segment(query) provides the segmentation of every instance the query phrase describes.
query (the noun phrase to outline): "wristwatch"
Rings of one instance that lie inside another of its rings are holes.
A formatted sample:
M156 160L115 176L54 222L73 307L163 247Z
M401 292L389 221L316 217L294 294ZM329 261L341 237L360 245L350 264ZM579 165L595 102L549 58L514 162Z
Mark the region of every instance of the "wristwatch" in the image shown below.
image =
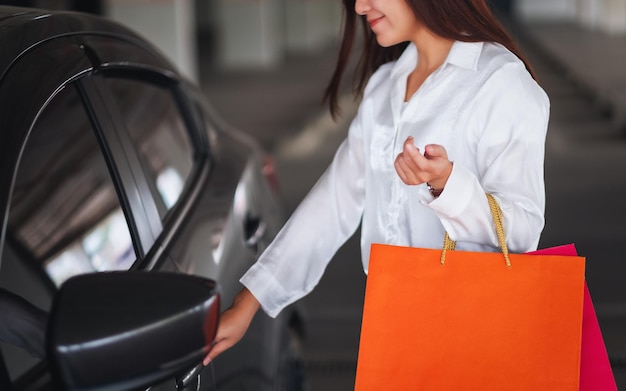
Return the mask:
M428 189L433 197L436 198L440 196L443 191L443 187L442 189L437 189L433 188L428 182L426 184Z

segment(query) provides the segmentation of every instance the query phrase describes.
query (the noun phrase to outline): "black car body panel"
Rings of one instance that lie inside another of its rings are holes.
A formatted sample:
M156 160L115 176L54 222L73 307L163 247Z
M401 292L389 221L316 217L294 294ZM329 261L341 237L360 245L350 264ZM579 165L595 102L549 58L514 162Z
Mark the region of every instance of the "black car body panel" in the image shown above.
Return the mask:
M218 288L214 281L183 274L131 272L92 273L72 278L65 283L57 295L49 321L47 338L48 360L58 388L83 391L135 389L179 375L179 368L195 366L204 356L215 336L219 314L219 297Z
M221 122L196 86L179 75L175 67L152 45L128 29L106 19L74 12L56 12L0 6L0 228L0 287L13 291L43 309L49 310L57 289L46 269L50 261L86 235L89 229L118 208L128 231L130 246L125 257L134 259L128 269L137 271L186 273L214 280L220 285L222 307L226 309L241 287L238 280L282 226L284 218L277 196L262 173L265 155L254 140ZM214 385L219 389L273 389L280 371L284 370L286 332L289 310L274 321L259 312L244 340L214 361L212 374L202 371L203 385ZM151 166L161 164L152 150L160 145L146 131L168 129L172 123L162 124L161 107L175 108L178 128L184 129L190 145L188 170L176 199L170 206L151 176ZM46 389L49 379L45 364L20 358L18 364L5 356L12 347L3 347L4 359L17 389ZM70 216L80 208L66 205L72 198L81 199L90 196L90 183L103 176L102 168L91 167L94 152L105 163L112 186L96 205L81 207L82 223L72 226ZM86 150L80 137L86 126L93 130L94 139ZM56 175L49 188L37 188L43 175ZM154 391L172 389L173 381L151 387ZM49 217L33 225L33 218L44 215ZM47 233L46 241L35 237L36 232ZM34 133L42 140L33 150ZM77 163L70 160L82 151L84 155ZM53 211L64 211L66 218L55 217ZM76 179L66 179L70 171L77 174ZM13 367L26 368L26 372L16 371Z

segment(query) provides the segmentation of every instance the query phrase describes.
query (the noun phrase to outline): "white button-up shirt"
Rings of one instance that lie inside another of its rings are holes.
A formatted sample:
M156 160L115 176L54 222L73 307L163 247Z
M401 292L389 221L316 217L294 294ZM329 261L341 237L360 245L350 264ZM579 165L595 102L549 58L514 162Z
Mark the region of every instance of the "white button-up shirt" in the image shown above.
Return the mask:
M371 243L383 243L414 247L441 248L445 230L457 244L457 250L494 251L499 246L485 192L493 194L501 206L508 246L511 252L523 252L535 249L544 225L545 196L543 175L544 147L549 114L549 99L516 56L499 44L455 42L444 64L429 76L408 102L404 102L408 75L415 69L418 55L412 43L397 61L383 65L370 78L357 114L351 124L347 139L340 145L330 166L298 207L276 238L241 280L260 302L265 312L274 317L286 306L310 292L319 281L328 263L338 249L356 230L361 222L361 246L363 267L367 271ZM446 148L453 169L442 194L434 200L425 185L409 186L401 181L394 168L394 162L408 136L413 136L415 145L423 152L426 144L440 144Z

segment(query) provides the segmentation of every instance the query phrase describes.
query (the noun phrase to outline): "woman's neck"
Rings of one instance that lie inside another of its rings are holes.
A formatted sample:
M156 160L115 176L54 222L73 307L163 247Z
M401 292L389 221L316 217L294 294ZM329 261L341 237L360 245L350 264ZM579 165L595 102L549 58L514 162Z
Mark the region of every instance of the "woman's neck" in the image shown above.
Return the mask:
M441 37L424 28L417 33L412 41L416 46L418 53L418 62L415 69L426 72L429 74L441 66L446 59L454 42L454 40Z
M408 77L405 96L405 101L408 101L415 92L420 88L423 83L435 70L441 66L446 59L454 42L453 40L440 37L432 33L426 29L420 29L412 41L416 46L418 53L418 59L416 67Z

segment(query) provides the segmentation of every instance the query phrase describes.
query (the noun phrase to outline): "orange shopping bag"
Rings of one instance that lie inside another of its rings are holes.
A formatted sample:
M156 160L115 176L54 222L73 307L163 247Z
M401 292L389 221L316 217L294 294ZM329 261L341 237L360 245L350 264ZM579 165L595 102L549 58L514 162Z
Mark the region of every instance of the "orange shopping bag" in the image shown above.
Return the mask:
M579 379L585 258L574 256L508 254L498 207L494 198L488 195L503 253L485 253L448 250L450 242L445 242L444 251L377 244L372 245L366 289L355 387L355 391L382 390L456 391L461 390L578 391Z

